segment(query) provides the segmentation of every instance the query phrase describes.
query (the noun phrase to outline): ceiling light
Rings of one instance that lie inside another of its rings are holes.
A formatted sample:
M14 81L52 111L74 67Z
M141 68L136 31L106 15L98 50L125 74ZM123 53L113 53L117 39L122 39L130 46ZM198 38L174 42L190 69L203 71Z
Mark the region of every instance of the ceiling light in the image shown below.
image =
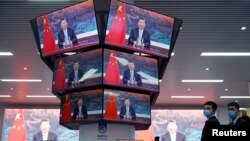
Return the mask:
M220 96L221 99L250 99L250 96Z
M26 67L24 67L24 70L28 70L28 68Z
M27 98L55 98L57 96L51 95L26 95Z
M13 89L15 88L10 88L11 91L15 90Z
M250 56L250 52L203 52L202 51L201 56Z
M209 71L209 68L205 68L206 71Z
M205 97L203 96L171 96L171 98L180 99L186 98L187 99L201 99Z
M0 56L13 56L13 53L9 52L0 52Z
M42 80L40 79L0 79L2 82L42 82Z
M75 55L77 53L75 52L66 52L68 53L64 53L64 55Z
M9 95L0 95L0 98L8 98L12 96Z
M172 51L171 56L174 56L176 54L173 52Z
M182 27L180 27L180 30L182 30Z
M160 78L159 82L161 83L162 81Z
M241 30L243 31L247 29L248 28L244 26L240 28L242 29Z
M225 91L228 91L228 89L225 89Z
M206 83L206 82L211 83L221 83L225 80L181 80L181 82L185 82L190 83L191 82L192 83L193 82Z
M191 91L191 89L189 88L186 90Z
M47 88L48 92L50 89L51 88Z

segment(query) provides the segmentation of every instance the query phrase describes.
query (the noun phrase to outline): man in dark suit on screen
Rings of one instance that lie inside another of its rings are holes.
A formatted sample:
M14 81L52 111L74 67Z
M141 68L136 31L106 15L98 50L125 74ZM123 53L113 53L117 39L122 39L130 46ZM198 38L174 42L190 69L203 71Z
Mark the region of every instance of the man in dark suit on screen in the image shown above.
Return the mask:
M207 101L204 105L204 107L203 114L207 117L207 121L206 121L202 131L202 134L201 141L209 141L209 136L211 136L211 129L215 126L219 126L220 124L220 123L216 117L215 115L217 108L217 104L215 102L211 101Z
M48 120L43 120L41 121L40 130L42 131L40 131L33 136L33 140L31 141L57 141L57 135L48 129L50 129L50 124Z
M123 74L123 83L124 85L135 86L142 86L142 82L141 77L135 70L135 65L133 61L129 61L128 64L128 69L125 70Z
M136 118L135 109L131 106L130 99L128 98L126 98L124 102L124 106L121 107L120 112L120 119L124 119L128 120L126 119L130 120L133 119L131 120L136 120Z
M84 75L84 71L81 69L79 69L79 62L75 62L73 65L73 71L70 72L68 80L68 87L75 87L73 86L77 85L81 83L84 83L84 80L83 82L79 82L79 81L82 77Z
M78 120L87 119L88 115L87 113L87 109L83 104L83 100L82 99L78 99L78 103L77 107L74 108L73 119L74 120Z
M150 33L145 29L146 23L145 24L145 19L141 18L139 18L138 25L139 26L133 29L132 30L129 37L128 41L128 45L132 45L134 47L138 47L146 49L150 49Z
M176 121L172 120L169 120L167 127L167 131L169 132L167 132L161 136L161 141L186 141L186 136L183 134L177 131L177 126Z
M74 29L68 27L68 24L66 18L62 18L64 19L61 19L60 23L61 25L61 29L58 34L58 43L59 49L62 49L70 47L73 45L77 45L78 43L78 41L76 35L74 31Z

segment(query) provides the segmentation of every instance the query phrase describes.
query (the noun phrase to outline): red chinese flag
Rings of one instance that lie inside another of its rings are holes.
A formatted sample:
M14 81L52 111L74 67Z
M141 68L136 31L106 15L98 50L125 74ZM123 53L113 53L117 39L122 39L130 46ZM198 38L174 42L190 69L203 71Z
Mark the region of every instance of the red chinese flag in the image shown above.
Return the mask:
M109 95L107 103L106 102L105 117L106 119L110 119L114 120L117 119L117 103L116 98L113 92L112 91L110 95Z
M66 74L64 65L64 61L63 58L60 58L58 68L56 75L56 76L54 84L54 88L57 89L65 88L66 86L65 80L66 78Z
M49 20L47 15L45 15L43 21L43 30L44 28L43 37L43 50L45 54L48 53L52 52L56 50L56 46L54 37L53 32L51 28Z
M62 111L62 117L61 118L62 122L72 121L71 120L71 113L72 109L71 111L71 105L70 98L69 94L67 94L65 99Z
M118 63L116 57L116 52L114 51L112 51L110 55L109 61L107 65L106 73L105 78L106 83L117 84L121 83L120 82L120 71Z
M14 123L11 129L9 134L8 141L27 141L27 137L26 130L25 121L22 109L19 109L14 120Z
M125 40L126 32L126 21L125 8L125 4L121 2L120 3L117 10L116 14L111 24L111 25L107 38L108 42L118 44L125 44L126 38Z

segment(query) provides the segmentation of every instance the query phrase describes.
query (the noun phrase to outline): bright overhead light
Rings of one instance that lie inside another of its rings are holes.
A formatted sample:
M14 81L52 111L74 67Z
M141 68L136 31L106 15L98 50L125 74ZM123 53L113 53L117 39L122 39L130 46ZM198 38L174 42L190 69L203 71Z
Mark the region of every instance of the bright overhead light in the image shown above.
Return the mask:
M221 99L250 99L250 96L220 96Z
M0 98L8 98L12 96L9 95L0 95Z
M11 91L15 90L13 89L15 88L10 88Z
M250 56L250 52L203 52L202 51L201 56Z
M206 71L209 71L209 68L205 68Z
M24 67L24 70L28 70L28 68L26 67Z
M221 83L225 80L181 80L181 82L185 82L190 83L194 82L194 83L198 82L199 83L207 83L205 82L210 83Z
M182 27L180 27L180 30L182 30Z
M57 96L51 95L26 95L27 98L55 98Z
M68 53L64 53L64 55L75 55L77 53L75 52L66 52Z
M186 90L191 91L191 89L189 88Z
M180 99L201 99L205 97L203 96L171 96L171 98Z
M173 52L172 51L171 56L174 56L176 54Z
M161 83L162 81L160 78L159 82Z
M0 79L2 82L42 82L42 80L40 79Z
M13 53L9 52L0 52L0 56L13 56Z
M51 88L47 88L48 92L50 89Z
M243 31L247 29L247 27L243 26L242 25L241 30L243 30Z
M228 91L228 89L225 89L225 91Z

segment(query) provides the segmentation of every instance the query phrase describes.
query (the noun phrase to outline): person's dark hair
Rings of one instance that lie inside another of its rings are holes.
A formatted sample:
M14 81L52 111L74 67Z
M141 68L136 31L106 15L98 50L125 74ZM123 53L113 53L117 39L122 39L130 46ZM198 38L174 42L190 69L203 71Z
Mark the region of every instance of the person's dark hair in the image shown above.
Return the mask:
M127 96L124 101L127 100L129 100L130 102L130 100Z
M172 119L171 119L167 122L167 126L169 123L176 123L176 121Z
M217 110L217 104L215 102L211 101L207 101L204 105L204 106L207 105L211 105L214 112L215 111Z
M142 20L146 21L145 18L141 17L139 17L138 21Z
M129 60L127 61L134 64L134 61L133 60Z
M42 119L40 123L41 124L44 122L49 122L47 123L51 122L47 119Z
M67 19L65 18L61 18L60 21L60 23L65 20L67 23Z
M240 108L239 104L236 102L231 102L227 105L228 107L233 106L237 109L239 110Z

